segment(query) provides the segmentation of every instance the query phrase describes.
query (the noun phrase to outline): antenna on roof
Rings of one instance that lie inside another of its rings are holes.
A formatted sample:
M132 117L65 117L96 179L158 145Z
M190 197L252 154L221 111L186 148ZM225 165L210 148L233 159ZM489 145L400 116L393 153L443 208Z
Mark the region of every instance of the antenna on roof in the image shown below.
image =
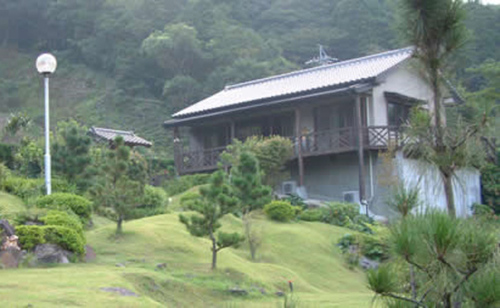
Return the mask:
M340 61L336 58L329 57L325 50L323 45L319 45L319 57L315 57L305 63L306 65L311 66L318 66L331 64Z

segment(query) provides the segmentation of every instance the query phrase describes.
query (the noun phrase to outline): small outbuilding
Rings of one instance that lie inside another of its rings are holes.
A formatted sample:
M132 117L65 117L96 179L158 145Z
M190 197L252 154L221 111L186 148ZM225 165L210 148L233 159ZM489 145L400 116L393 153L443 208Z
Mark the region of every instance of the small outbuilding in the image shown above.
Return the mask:
M140 146L146 147L148 148L152 146L152 142L148 141L147 140L136 135L133 131L129 131L117 130L107 128L91 127L89 130L89 135L91 135L96 141L100 142L104 141L112 144L116 137L121 136L123 139L126 145L131 147Z

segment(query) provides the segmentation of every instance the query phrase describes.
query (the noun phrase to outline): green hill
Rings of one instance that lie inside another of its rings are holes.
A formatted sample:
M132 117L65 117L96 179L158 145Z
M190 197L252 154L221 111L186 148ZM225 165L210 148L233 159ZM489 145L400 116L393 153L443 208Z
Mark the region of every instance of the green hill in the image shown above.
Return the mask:
M16 214L21 212L25 210L25 207L22 201L18 198L9 194L2 192L0 192L0 219L8 219L13 218Z
M340 253L333 245L347 230L338 227L317 223L302 222L285 224L271 222L262 217L256 220L256 228L262 231L263 241L257 262L250 261L247 247L221 250L217 272L210 271L209 240L192 237L178 220L177 214L168 214L126 223L124 236L118 240L113 236L115 225L100 220L100 227L87 233L88 243L96 250L97 258L93 263L77 264L47 268L8 270L2 272L3 279L0 283L0 298L14 307L22 307L31 304L35 307L67 306L104 307L275 307L283 304L283 299L274 294L278 291L287 291L289 279L294 283L295 295L300 307L369 307L372 295L366 288L364 273L347 269ZM134 292L140 296L122 296L100 290L108 287L122 287ZM224 219L223 229L242 230L241 220L231 216ZM245 296L231 295L227 290L235 287L245 289L250 293ZM157 269L156 264L166 263L166 269Z

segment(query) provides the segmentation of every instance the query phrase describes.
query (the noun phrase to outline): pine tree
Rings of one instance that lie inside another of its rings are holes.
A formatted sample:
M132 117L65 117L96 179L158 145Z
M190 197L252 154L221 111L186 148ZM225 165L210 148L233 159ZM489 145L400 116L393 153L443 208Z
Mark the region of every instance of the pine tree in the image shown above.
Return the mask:
M117 137L112 148L106 151L103 163L95 184L91 192L95 199L96 204L113 210L115 219L117 223L117 228L116 233L121 235L123 221L127 220L134 207L138 205L142 198L144 187L143 183L130 179L128 172L130 161L130 148L124 144L123 138Z
M201 199L190 206L190 210L196 211L198 214L187 217L183 215L179 216L181 222L185 224L189 232L193 235L199 237L207 237L211 240L212 262L211 268L216 270L217 262L217 253L221 250L228 247L237 247L243 239L238 233L233 233L215 232L221 227L220 220L224 215L234 212L237 206L237 200L231 195L231 188L227 183L226 175L223 171L219 170L212 175L208 187L202 187L200 190Z

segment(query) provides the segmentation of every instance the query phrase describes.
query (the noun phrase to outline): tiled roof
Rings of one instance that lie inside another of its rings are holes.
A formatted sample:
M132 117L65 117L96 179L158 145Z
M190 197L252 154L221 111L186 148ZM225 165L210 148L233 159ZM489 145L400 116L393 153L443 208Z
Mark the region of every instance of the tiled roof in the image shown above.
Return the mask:
M152 143L134 134L134 132L130 131L115 130L106 128L92 127L89 129L89 133L99 138L103 139L107 141L114 141L117 136L123 137L125 144L130 145L135 145L140 146L151 147Z
M319 90L323 88L339 86L369 79L376 77L411 57L413 48L409 47L336 63L328 65L307 69L247 82L239 84L228 86L223 90L174 114L173 118L180 118L222 109L233 106L269 99L311 91Z

